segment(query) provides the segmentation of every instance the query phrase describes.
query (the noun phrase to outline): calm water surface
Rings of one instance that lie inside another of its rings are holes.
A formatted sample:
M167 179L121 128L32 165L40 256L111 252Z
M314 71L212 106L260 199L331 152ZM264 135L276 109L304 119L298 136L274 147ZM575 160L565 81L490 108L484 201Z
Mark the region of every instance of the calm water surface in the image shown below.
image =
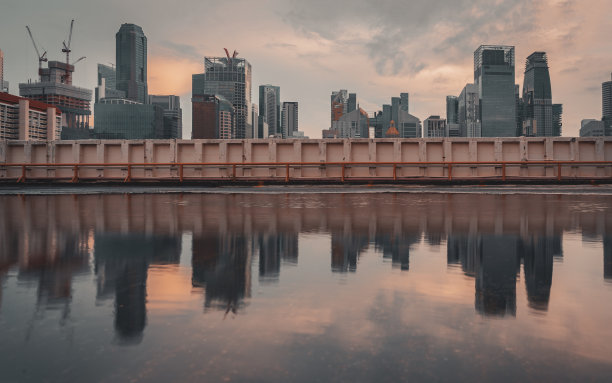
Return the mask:
M365 382L430 381L612 381L612 197L593 196L491 195L414 195L384 193L363 195L353 194L120 195L0 196L0 382L205 382L225 381L294 382L336 381Z

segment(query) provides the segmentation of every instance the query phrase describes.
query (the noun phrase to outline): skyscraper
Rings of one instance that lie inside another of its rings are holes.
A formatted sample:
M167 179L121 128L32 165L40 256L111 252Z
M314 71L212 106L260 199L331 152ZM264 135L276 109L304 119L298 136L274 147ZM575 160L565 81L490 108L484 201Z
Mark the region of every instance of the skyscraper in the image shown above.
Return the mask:
M606 125L608 131L612 131L612 80L602 83L602 119ZM612 132L608 132L607 135L612 135Z
M561 104L553 104L552 106L553 124L553 136L561 136L562 132L562 121L563 105Z
M299 130L298 121L298 102L283 102L282 117L282 130L283 138L288 138L293 137L295 133Z
M480 106L481 137L509 137L516 136L516 111L515 88L515 50L513 46L495 46L481 45L474 53L474 80L479 92Z
M474 84L467 84L462 91L458 99L458 118L460 126L460 136L465 137L481 137L481 124L479 112L480 106L480 100L478 92L478 87Z
M458 123L459 119L458 118L458 97L454 96L447 96L446 99L446 119L449 124L454 123Z
M528 136L553 136L553 124L552 101L551 84L548 66L547 56L545 52L534 52L527 58L525 70L523 90L523 103L524 107L523 118L523 135Z
M99 102L100 99L107 98L125 98L125 92L116 89L116 71L114 67L109 66L102 64L98 64L98 81L97 86L95 90L95 103Z
M343 89L338 91L333 91L331 95L331 115L330 126L333 126L333 122L339 120L342 116L348 112L348 91Z
M349 93L347 104L347 113L357 109L357 94L355 93Z
M193 96L200 95L212 95L219 96L229 101L233 107L235 112L235 123L230 138L238 138L236 139L248 138L252 136L251 110L251 64L245 59L234 57L204 57L204 74L193 74L192 91ZM194 116L194 124L197 122Z
M159 106L163 109L163 138L182 138L182 110L180 104L180 97L173 95L148 95L148 103Z
M126 98L143 104L147 102L148 91L147 82L147 39L141 27L134 24L122 24L119 30L116 34L116 89L125 92Z
M235 109L231 103L221 96L213 95L202 95L194 94L192 98L192 139L230 139L235 127Z
M428 138L437 137L447 137L448 135L446 121L438 116L434 116L432 115L423 121L423 129L424 137L430 137Z
M281 120L280 87L271 85L261 85L259 88L259 115L264 117L271 134L276 134L281 133Z

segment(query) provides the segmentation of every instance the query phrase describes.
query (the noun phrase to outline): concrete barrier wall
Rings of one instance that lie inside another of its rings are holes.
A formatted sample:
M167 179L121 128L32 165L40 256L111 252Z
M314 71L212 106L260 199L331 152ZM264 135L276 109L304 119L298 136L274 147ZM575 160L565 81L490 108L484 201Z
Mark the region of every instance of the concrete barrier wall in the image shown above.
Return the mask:
M612 161L612 137L572 138L443 138L421 139L372 139L240 140L90 140L45 142L25 141L0 141L0 163L66 163L70 164L155 163L246 163L261 162L284 163L311 162L454 162L476 161L485 162L521 161ZM564 166L561 173L565 177L612 177L612 168L603 166ZM290 178L312 178L341 177L341 167L315 167L290 169ZM448 171L445 167L431 166L397 167L397 177L445 177ZM345 169L346 177L393 177L392 166L350 166ZM507 167L506 172L507 177L520 177L556 176L556 166ZM453 168L453 178L501 176L501 167L462 166ZM280 167L238 167L236 176L257 178L284 177L287 169ZM231 177L231 167L209 167L185 166L184 177ZM79 176L85 178L125 177L128 169L118 168L87 167L79 170ZM178 171L177 167L134 167L131 177L176 177ZM71 177L72 168L53 169L28 169L28 177ZM22 170L15 168L0 168L0 179L18 177Z

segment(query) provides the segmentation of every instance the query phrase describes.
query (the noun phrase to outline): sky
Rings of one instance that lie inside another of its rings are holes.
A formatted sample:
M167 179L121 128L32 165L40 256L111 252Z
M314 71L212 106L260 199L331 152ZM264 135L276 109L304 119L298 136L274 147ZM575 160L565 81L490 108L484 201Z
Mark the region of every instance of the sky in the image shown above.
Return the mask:
M123 22L141 25L148 39L148 82L150 94L175 94L181 97L184 124L183 137L189 138L191 133L191 74L203 72L203 56L224 56L223 48L236 50L252 64L252 102L258 104L258 86L265 83L281 87L281 101L299 101L299 127L310 138L320 138L322 129L330 128L330 92L341 89L356 93L360 106L371 114L402 92L410 93L410 112L423 120L431 115L445 115L445 95L458 95L466 84L473 82L473 52L480 44L502 44L516 46L516 83L522 86L525 58L535 50L548 53L554 103L564 103L563 136L578 136L581 119L602 117L601 83L612 78L612 43L609 16L612 12L612 2L608 0L437 0L418 1L398 0L175 0L101 0L0 0L0 49L4 52L5 80L9 80L11 93L18 94L18 83L37 78L38 60L24 26L29 25L39 46L47 50L49 60L65 60L60 47L67 37L71 18L75 20L71 58L88 57L76 65L73 82L77 86L94 89L97 77L97 63L115 63L115 34Z

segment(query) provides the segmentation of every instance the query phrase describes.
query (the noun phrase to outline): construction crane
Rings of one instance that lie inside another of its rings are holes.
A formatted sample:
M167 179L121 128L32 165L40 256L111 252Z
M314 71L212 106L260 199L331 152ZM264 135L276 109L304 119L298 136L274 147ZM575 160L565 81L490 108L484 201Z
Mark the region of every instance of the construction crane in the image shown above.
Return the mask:
M86 56L84 56L78 59L74 62L70 65L74 65L73 66L84 59L86 59Z
M46 56L47 54L46 50L44 51L42 55L41 55L33 37L32 33L29 27L30 26L26 26L27 31L32 42L34 46L36 53L38 57L39 65L39 74L42 68L42 62L47 62L48 60Z
M232 60L236 58L238 54L238 53L235 49L234 51L232 55L231 57L228 50L227 49L227 48L224 48L228 61L229 66L230 65L232 64Z
M72 35L74 22L74 19L71 20L69 35L68 36L68 44L66 44L66 41L63 41L63 47L62 52L67 54L66 55L66 64L69 64L69 55L71 51L70 48Z

